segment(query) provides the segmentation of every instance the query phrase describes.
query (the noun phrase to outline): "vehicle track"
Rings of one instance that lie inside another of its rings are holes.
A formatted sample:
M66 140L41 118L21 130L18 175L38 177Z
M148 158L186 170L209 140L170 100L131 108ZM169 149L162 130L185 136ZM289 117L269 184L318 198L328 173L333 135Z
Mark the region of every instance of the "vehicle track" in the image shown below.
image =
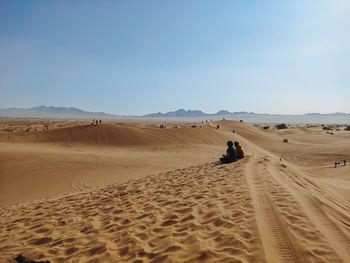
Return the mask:
M262 241L267 262L301 262L298 258L295 248L291 239L291 235L284 223L281 215L273 201L268 195L271 191L269 183L263 178L267 175L260 173L263 163L257 161L257 157L253 156L247 165L246 170L247 178L250 188L254 207L256 214L258 227Z
M332 208L327 205L323 200L327 195L323 195L321 199L316 196L316 191L313 192L309 190L314 186L308 180L298 177L292 171L288 171L292 168L287 169L282 169L278 171L271 171L271 175L294 197L312 222L322 234L326 237L329 242L329 244L344 262L349 262L350 256L350 238L348 234L344 233L340 227L331 215ZM272 165L268 167L271 170L276 168ZM308 188L304 188L306 184Z
M185 145L187 145L184 141L178 138L174 135L170 134L169 133L165 131L161 131L161 134L173 140L174 140L180 144Z

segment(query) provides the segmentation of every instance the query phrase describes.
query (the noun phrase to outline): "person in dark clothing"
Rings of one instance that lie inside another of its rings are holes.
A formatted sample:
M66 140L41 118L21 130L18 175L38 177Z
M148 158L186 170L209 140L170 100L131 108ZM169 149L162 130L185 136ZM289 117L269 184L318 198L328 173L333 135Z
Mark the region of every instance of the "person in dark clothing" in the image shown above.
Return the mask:
M237 161L237 153L234 147L233 148L233 143L232 141L228 141L227 144L228 148L227 150L227 154L220 158L220 162L225 163L231 163Z

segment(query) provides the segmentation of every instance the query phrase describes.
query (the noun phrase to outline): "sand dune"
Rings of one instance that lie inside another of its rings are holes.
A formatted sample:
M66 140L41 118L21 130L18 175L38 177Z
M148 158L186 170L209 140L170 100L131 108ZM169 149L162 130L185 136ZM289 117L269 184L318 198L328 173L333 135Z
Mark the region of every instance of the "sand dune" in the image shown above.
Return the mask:
M13 258L20 253L31 259L40 260L48 259L52 262L350 262L350 166L331 167L334 161L350 157L350 134L340 131L331 137L319 127L304 130L297 127L291 128L289 132L273 130L265 131L249 124L225 121L219 122L220 130L210 127L173 129L161 130L151 126L133 127L134 135L144 136L152 142L143 149L143 155L133 157L144 166L148 165L142 162L148 158L157 158L158 163L168 159L172 167L165 172L156 173L155 167L148 170L155 173L128 180L120 180L115 183L89 189L83 188L71 193L4 206L0 209L0 262L14 262ZM75 144L84 144L82 151L94 149L103 140L122 148L119 153L121 157L127 147L141 147L137 140L128 142L109 139L109 131L115 128L107 125L99 131L88 133L84 138L77 136L82 126L70 128L72 149L76 148ZM227 138L239 140L246 150L247 157L235 163L219 166L212 158L221 154L223 149L222 144ZM57 151L64 151L60 145L67 143L58 130L46 137L34 136L29 140L27 151L31 151L33 143L46 146ZM160 140L166 141L166 147L156 151L155 155L146 152ZM110 158L115 149L103 150L98 154L102 159ZM286 144L281 140L287 136L292 136ZM105 139L92 139L92 134L98 138L105 134ZM175 163L174 159L177 151L180 155ZM14 148L20 143L11 143ZM15 149L8 150L15 155ZM323 143L331 138L331 143ZM190 158L190 154L200 158ZM197 164L190 165L195 159Z
M2 133L0 137L0 160L1 164L0 205L31 200L74 191L87 189L126 179L143 177L147 175L185 167L211 160L217 159L218 152L225 152L225 140L237 138L237 136L222 135L219 131L208 126L195 128L191 128L191 125L172 126L166 129L160 129L159 125L149 124L105 124L97 125L81 124L58 127L56 123L48 129L26 132L22 130L11 133Z
M45 143L56 143L64 145L96 145L100 146L143 147L149 146L153 147L156 145L162 148L166 148L175 145L185 145L203 143L201 144L216 145L223 143L221 132L208 125L199 126L193 129L190 125L175 126L163 129L159 129L159 125L150 124L146 125L124 124L100 124L96 125L86 124L82 125L70 126L68 127L38 130L35 132L21 132L10 134L0 136L0 141L6 142Z

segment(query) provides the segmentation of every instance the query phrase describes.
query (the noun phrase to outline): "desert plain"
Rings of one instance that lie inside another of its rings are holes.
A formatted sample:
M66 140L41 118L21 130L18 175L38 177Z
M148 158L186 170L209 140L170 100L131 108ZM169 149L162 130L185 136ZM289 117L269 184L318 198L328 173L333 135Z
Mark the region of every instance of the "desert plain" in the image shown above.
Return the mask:
M132 262L136 263L161 262L350 262L350 133L344 126L300 125L288 125L287 129L278 129L273 125L253 125L245 122L223 121L204 123L165 123L163 129L157 122L105 122L94 124L84 120L0 119L0 262L16 262L14 258L20 254L29 260L57 262ZM225 153L227 140L239 141L246 153L245 159L229 164L219 164L217 160Z

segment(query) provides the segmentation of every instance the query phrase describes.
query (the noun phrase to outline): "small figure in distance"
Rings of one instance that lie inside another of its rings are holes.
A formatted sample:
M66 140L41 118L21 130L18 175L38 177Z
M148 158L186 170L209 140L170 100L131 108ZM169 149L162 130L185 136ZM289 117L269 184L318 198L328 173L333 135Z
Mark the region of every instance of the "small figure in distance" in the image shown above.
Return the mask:
M344 164L345 167L346 165L346 160L343 160Z
M101 125L102 122L100 118L99 122Z
M245 155L243 148L239 145L239 142L235 141L234 144L236 149L237 155L237 159L243 159Z
M227 144L228 148L227 150L227 154L220 158L220 162L223 163L231 163L237 161L237 153L234 147L233 148L233 143L232 141L228 141Z

